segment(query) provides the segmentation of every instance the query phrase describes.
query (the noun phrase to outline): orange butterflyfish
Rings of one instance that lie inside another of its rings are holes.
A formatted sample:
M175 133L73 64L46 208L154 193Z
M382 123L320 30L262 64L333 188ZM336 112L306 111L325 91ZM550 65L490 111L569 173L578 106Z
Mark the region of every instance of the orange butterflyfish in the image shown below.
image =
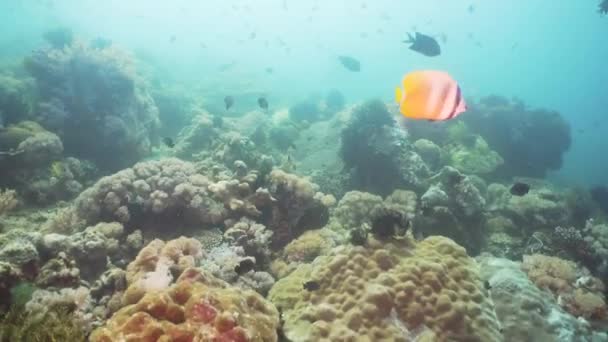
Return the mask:
M442 71L428 70L415 71L405 75L402 81L402 88L397 86L395 94L396 101L399 105L399 110L405 117L415 119L423 119L433 121L440 121L452 119L465 112L467 108L459 86L455 80L447 73Z

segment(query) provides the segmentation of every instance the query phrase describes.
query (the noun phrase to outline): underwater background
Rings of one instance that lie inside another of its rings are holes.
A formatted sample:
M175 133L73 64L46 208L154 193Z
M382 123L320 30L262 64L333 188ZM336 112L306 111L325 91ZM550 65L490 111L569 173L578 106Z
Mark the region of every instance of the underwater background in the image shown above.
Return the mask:
M607 104L602 84L608 73L602 66L608 52L602 32L606 30L605 19L597 15L595 1L570 1L557 4L549 0L477 2L473 1L425 2L359 1L299 2L263 0L250 3L246 1L209 2L179 1L150 3L146 1L6 1L1 2L2 58L19 56L39 46L42 39L40 33L50 27L65 25L88 37L103 36L127 48L164 71L166 77L182 84L210 88L219 83L224 87L236 87L244 82L253 90L265 92L285 103L320 91L318 84L340 89L351 101L375 97L391 100L394 86L406 71L426 68L449 70L463 86L465 96L500 95L519 98L532 107L545 107L559 111L571 124L574 138L562 168L555 176L562 181L590 185L608 183L608 160L587 156L608 149L606 140L601 137L606 122L603 118ZM434 34L445 34L448 40L441 56L431 59L407 52L401 41L413 28ZM343 54L356 55L364 64L361 74L352 74L336 66L336 56ZM217 67L235 61L239 64L228 75L217 72ZM269 66L276 70L271 78L263 72ZM248 39L252 31L257 33L256 39ZM475 7L473 12L466 11L469 5ZM171 35L176 37L175 43L170 42Z
M280 0L175 1L4 0L0 2L0 341L25 341L608 341L608 164L607 113L608 0L563 1L533 0L496 1ZM440 83L447 89L436 113L424 115L405 110L419 100L403 77L419 70L442 70L446 78L428 75L431 91ZM404 86L402 97L394 88Z

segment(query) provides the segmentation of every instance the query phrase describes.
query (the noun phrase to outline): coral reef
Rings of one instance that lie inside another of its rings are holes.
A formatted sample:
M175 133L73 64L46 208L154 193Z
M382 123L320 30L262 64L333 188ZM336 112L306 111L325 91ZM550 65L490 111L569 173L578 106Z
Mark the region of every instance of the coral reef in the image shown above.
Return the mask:
M420 157L408 143L404 130L398 127L384 104L378 100L365 102L353 110L351 120L341 133L341 147L340 154L347 170L351 170L351 180L353 189L370 192L384 196L390 194L394 189L403 188L420 191L424 188L424 178L429 176L429 169Z
M447 153L450 158L450 165L462 172L468 174L483 174L490 173L497 169L504 162L500 155L494 151L490 149L488 145L484 139L476 136L471 146L469 146L462 144L455 144L449 145Z
M484 256L479 258L482 279L488 283L492 300L499 320L502 327L502 331L505 341L520 341L524 342L543 341L603 341L608 339L608 335L604 333L593 333L590 323L582 319L578 319L563 310L553 297L535 286L521 269L518 263L505 259Z
M26 305L25 309L30 316L43 318L49 314L54 309L59 309L64 308L68 310L74 323L85 333L89 333L96 324L97 326L102 318L93 314L93 303L91 298L89 289L85 287L79 287L74 289L70 288L62 289L58 291L38 290L33 293L32 298Z
M25 61L25 65L30 74L35 78L40 99L39 113L35 120L60 136L67 153L77 157L91 160L107 169L114 170L130 165L148 153L159 123L157 109L152 98L148 93L144 81L136 75L133 61L127 54L113 46L103 49L97 49L75 42L61 49L51 48L34 51Z
M462 119L471 130L479 134L487 141L490 148L495 151L504 159L504 163L497 168L494 174L506 178L513 176L543 177L548 171L560 169L562 162L562 157L571 144L570 127L563 117L557 112L540 109L531 110L526 108L522 102L512 102L504 98L496 96L490 96L481 99L478 103L471 103L468 110L469 114ZM542 147L536 142L543 141Z
M341 110L345 107L346 101L344 95L340 91L336 89L332 89L327 93L324 101L326 110L332 112L336 112Z
M538 254L532 255L524 255L521 268L528 276L532 282L542 289L548 290L554 294L560 306L565 310L576 317L582 317L591 320L603 320L608 319L608 306L604 299L603 293L605 290L605 286L601 280L592 276L588 270L577 266L574 262L554 257Z
M498 321L493 311L491 302L479 276L475 261L468 257L465 250L447 238L431 237L417 243L408 238L383 245L373 240L365 247L340 247L330 256L317 258L312 265L304 265L293 273L277 282L269 294L270 300L282 310L285 323L283 329L288 339L295 341L325 341L361 339L379 341L407 341L415 338L444 341L450 340L493 341L502 340ZM320 287L312 292L302 288L303 281L315 280Z
M138 253L137 257L127 267L125 275L128 287L123 297L123 304L132 304L136 303L148 292L156 291L166 289L174 281L174 276L179 276L186 268L195 266L202 258L202 249L200 243L196 240L189 238L182 237L167 242L157 239L152 241Z
M117 312L100 328L92 333L90 340L94 342L105 342L125 340L236 341L277 341L277 329L279 325L279 314L275 308L257 293L233 288L210 275L197 269L190 268L185 270L175 284L163 290L146 293L138 302L124 307Z
M531 191L525 196L512 196L506 186L494 183L488 186L488 207L493 212L509 219L518 227L522 236L528 236L535 231L549 231L559 225L569 224L571 217L571 210L564 194L553 189L539 182L534 182Z
M282 247L308 229L325 226L329 218L328 208L336 202L332 195L326 195L318 191L318 186L307 179L275 169L269 176L269 191L274 201L267 226L274 232L272 243L274 248Z
M420 156L424 162L428 165L431 170L437 170L443 164L444 154L443 150L435 143L427 139L417 139L413 145L415 150Z
M218 132L213 127L213 123L209 115L202 114L193 117L188 125L180 130L177 140L178 142L175 147L174 152L176 156L188 159L192 158L195 153L199 153L207 149L211 150L214 142L219 136Z
M482 231L485 220L484 214L486 205L486 201L477 187L472 177L463 174L451 166L446 166L436 175L429 179L432 184L420 198L420 208L421 214L416 217L414 228L417 232L426 235L433 235L437 234L447 236L462 244L473 253L477 253L483 236Z
M311 122L316 121L320 119L322 115L321 109L319 108L318 104L311 100L305 100L307 101L298 102L292 105L289 109L289 116L292 120L296 121L306 121Z
M86 340L87 333L69 310L62 308L55 308L51 310L44 310L45 314L33 316L30 312L22 308L12 308L9 312L4 315L0 321L0 341L7 341L82 341Z
M3 215L15 209L19 205L19 201L17 197L16 191L7 189L3 190L0 189L0 215Z
M224 182L216 185L215 191L207 189L210 184L208 179L202 175L197 173L193 164L176 159L164 159L157 161L141 162L130 168L100 179L95 185L81 193L75 201L73 208L79 218L90 224L94 224L102 220L115 221L126 223L139 219L143 220L141 213L148 213L160 217L164 214L169 217L180 216L186 221L201 223L218 223L226 216L226 210L223 203L213 198L211 192L218 194L225 192L226 200L231 199L230 194L238 188L238 184Z

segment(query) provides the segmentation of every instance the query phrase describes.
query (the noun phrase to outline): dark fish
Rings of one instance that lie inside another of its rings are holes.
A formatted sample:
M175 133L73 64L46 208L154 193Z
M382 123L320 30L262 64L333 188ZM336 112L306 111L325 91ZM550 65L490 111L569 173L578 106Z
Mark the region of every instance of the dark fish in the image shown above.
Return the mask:
M488 282L490 281L485 280L484 282L484 286L486 290L490 290L492 288L490 283Z
M267 67L266 69L265 67L265 72L269 74L271 74L275 71L274 70L272 67Z
M249 258L240 261L238 265L234 267L236 268L234 270L238 275L242 275L245 274L254 269L255 263L253 259Z
M172 138L168 137L164 137L162 140L162 141L167 147L172 148L176 145L175 144Z
M510 193L513 195L518 196L522 196L526 195L529 191L530 189L530 185L520 182L516 182L510 189Z
M601 15L605 15L608 14L608 0L602 0L598 6L598 11Z
M348 70L354 72L359 72L361 68L360 66L360 62L356 59L352 57L348 56L339 56L338 58L341 64Z
M256 32L254 31L255 32L251 32L251 35L250 33L249 39L252 40L256 38Z
M308 281L303 284L303 289L310 291L315 291L320 289L320 285L319 282L312 280L310 281Z
M412 44L409 48L414 51L418 52L426 56L431 57L437 56L441 54L441 49L437 41L432 37L415 31L415 37L408 33L408 39L402 42Z
M470 14L474 13L475 9L475 6L472 4L470 4L467 9L467 10Z
M231 96L226 96L224 99L225 106L226 110L228 110L233 106L234 102L234 98Z
M268 102L264 97L260 97L259 99L258 97L258 103L259 107L265 110L268 110Z
M174 35L172 35L169 40L170 43L174 43L176 40L176 36Z

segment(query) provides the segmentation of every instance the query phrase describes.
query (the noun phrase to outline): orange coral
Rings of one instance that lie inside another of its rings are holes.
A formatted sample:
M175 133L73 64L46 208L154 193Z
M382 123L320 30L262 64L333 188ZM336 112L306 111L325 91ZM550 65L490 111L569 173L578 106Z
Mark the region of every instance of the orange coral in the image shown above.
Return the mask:
M279 325L279 316L277 310L261 296L253 291L234 288L199 269L190 268L185 270L175 284L167 289L148 293L137 303L124 307L113 315L104 326L94 331L90 340L94 342L133 341L176 341L181 342L212 341L217 342L278 341L276 331Z
M418 243L411 238L402 239L386 244L370 239L366 247L338 247L332 255L319 257L311 264L304 264L289 275L276 283L269 293L270 301L283 309L284 328L287 338L297 341L408 341L414 340L447 341L501 341L499 325L479 276L477 266L467 254L465 249L448 238L440 237L430 237ZM313 279L319 283L319 289L315 291L302 290L302 283Z

